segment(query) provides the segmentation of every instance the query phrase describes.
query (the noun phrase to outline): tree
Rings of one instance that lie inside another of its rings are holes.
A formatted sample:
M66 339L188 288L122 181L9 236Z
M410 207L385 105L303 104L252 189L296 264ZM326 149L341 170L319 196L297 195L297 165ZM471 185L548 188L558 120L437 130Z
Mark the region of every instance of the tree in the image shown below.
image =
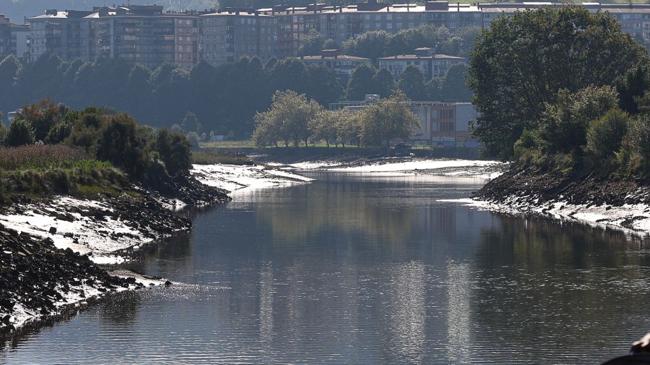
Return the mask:
M30 123L33 129L35 137L37 141L45 141L52 127L62 121L68 111L66 107L62 104L58 105L47 99L34 104L26 106L20 111L18 117Z
M5 144L8 146L13 147L25 145L29 145L34 143L34 133L32 127L30 123L22 119L15 119L12 123L10 127L5 140Z
M316 55L320 54L321 50L325 49L325 45L326 41L333 41L330 39L327 40L322 37L320 33L314 29L311 29L299 49L298 54L301 56L312 55Z
M427 99L427 92L426 87L424 81L424 77L420 70L413 66L408 66L402 74L398 84L398 87L409 99L421 101Z
M309 123L309 128L311 132L311 139L314 141L318 141L322 140L326 142L327 147L330 147L330 144L338 144L338 140L337 127L344 123L348 123L348 113L342 110L331 111L329 110L320 110Z
M196 115L197 114L195 114L191 112L187 112L181 123L181 128L186 132L192 132L201 133L202 129L202 127Z
M142 136L137 133L137 124L131 117L125 114L119 114L110 117L106 125L99 138L97 149L97 159L110 162L117 167L121 168L133 178L137 178L141 177L149 160L146 148L146 141Z
M5 144L5 140L7 136L8 131L4 124L1 122L2 118L2 116L0 113L0 146L1 146Z
M363 100L366 94L374 93L376 89L373 80L376 71L371 65L362 64L354 70L348 83L347 90L347 100Z
M617 106L618 99L616 91L611 86L595 87L590 86L571 94L568 90L560 90L556 103L548 105L540 118L538 127L539 135L544 144L543 152L548 154L563 153L580 153L587 142L587 129L591 122L602 117L609 111Z
M419 124L418 119L410 108L406 97L403 93L399 92L389 98L383 99L376 103L370 105L361 112L361 130L360 137L362 145L373 146L381 146L390 147L390 141L394 139L404 139L409 138L412 132Z
M370 31L350 39L343 43L343 48L346 54L369 58L375 60L380 57L384 56L391 37L389 33L384 31Z
M160 158L164 164L167 171L171 176L180 175L186 175L191 167L191 151L189 143L186 137L182 134L171 132L166 129L162 129L157 133L155 145Z
M480 114L475 126L475 133L485 145L488 153L505 158L512 157L514 143L525 129L535 128L546 105L555 101L558 90L564 89L575 92L590 85L600 86L614 84L627 70L646 58L645 50L634 42L606 12L592 13L581 7L562 7L558 9L545 8L533 11L518 12L511 17L501 17L492 22L490 28L479 36L471 57L468 81L474 93L474 102Z
M628 126L630 123L630 118L626 113L617 108L613 108L602 117L590 122L587 132L587 138L586 151L598 161L603 161L613 156L619 151L624 137L627 133Z
M340 118L337 122L336 126L337 142L342 144L343 148L347 144L360 146L361 141L360 138L361 134L362 112L351 112L343 109L344 118Z
M384 69L379 69L373 77L372 84L373 82L375 89L373 90L383 98L388 97L393 94L395 87L395 83L394 79L392 75L388 70Z
M464 64L458 64L450 67L442 83L441 92L442 100L447 101L451 101L466 102L471 100L472 92L467 86L466 82L467 68Z
M287 147L291 141L297 147L301 141L307 146L310 135L309 123L323 108L316 102L307 98L304 94L301 95L291 90L286 91L279 91L274 94L272 105L268 111L256 114L256 129L254 133L254 137L256 144L263 146L271 144L277 144L277 140L282 140Z
M306 94L317 101L322 105L328 105L339 100L343 92L343 88L337 78L333 70L322 66L308 66L309 79L307 81L307 87Z

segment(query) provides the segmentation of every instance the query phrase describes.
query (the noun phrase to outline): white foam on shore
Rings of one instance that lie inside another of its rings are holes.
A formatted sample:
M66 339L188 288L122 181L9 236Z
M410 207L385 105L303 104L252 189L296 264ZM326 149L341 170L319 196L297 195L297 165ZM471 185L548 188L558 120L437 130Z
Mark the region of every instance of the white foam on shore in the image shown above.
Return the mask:
M20 213L14 213L0 214L0 223L8 228L42 238L49 238L53 240L55 246L60 249L70 249L83 255L89 255L90 259L96 263L105 265L122 263L126 261L124 257L115 254L116 251L143 246L155 240L147 236L143 232L131 226L127 222L111 217L109 213L114 211L107 203L97 201L78 199L67 197L55 197L50 203L30 204L21 207ZM83 211L89 208L98 209L107 213L102 218L97 218L69 210L70 207ZM66 213L73 217L73 221L58 219L57 214ZM51 228L56 230L52 233Z
M607 205L573 204L563 201L553 201L535 204L527 203L528 199L517 197L512 197L498 203L489 201L469 199L439 200L441 202L451 202L458 203L479 209L515 215L530 214L544 216L564 221L571 221L605 229L613 229L637 236L650 236L650 206L643 204L627 204L620 206Z
M282 187L298 184L311 182L313 179L278 169L269 169L260 165L251 166L240 165L214 164L212 165L194 165L191 171L192 175L202 183L206 185L223 189L229 191L231 195L258 189Z

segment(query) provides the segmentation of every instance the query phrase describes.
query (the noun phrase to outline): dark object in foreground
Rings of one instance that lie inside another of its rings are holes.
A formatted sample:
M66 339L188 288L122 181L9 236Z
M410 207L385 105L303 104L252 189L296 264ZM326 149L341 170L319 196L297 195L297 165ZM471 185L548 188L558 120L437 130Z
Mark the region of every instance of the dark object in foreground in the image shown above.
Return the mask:
M630 349L631 354L629 355L617 358L604 363L603 365L639 365L650 364L650 333L647 333L644 337L637 341L633 343L631 350Z

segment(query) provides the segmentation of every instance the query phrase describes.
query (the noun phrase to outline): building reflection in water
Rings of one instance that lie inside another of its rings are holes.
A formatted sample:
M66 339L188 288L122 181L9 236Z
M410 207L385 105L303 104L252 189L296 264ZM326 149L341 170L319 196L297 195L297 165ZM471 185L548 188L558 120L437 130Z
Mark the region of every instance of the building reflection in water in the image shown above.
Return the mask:
M470 265L467 263L456 263L451 261L447 264L448 286L447 292L448 298L448 314L447 318L448 340L447 346L448 358L451 363L456 363L461 364L470 362L470 350L472 345L471 330L471 309L470 304L472 286L471 279Z
M425 304L426 284L425 265L421 262L413 261L407 263L403 263L392 269L389 292L390 298L389 327L392 337L390 341L393 353L412 362L421 363L424 352L424 346L426 337L425 328Z

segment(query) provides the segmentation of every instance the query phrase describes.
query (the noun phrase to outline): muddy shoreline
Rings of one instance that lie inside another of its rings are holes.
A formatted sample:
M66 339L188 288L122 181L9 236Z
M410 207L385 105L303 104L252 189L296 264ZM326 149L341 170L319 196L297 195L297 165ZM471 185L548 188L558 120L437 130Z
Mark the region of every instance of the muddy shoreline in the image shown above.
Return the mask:
M583 176L571 176L519 166L512 166L509 170L489 182L480 190L474 194L469 204L480 208L508 214L536 215L562 220L573 221L603 228L620 230L634 235L644 237L650 235L650 186L641 181L629 179L614 179L601 177L594 174Z

